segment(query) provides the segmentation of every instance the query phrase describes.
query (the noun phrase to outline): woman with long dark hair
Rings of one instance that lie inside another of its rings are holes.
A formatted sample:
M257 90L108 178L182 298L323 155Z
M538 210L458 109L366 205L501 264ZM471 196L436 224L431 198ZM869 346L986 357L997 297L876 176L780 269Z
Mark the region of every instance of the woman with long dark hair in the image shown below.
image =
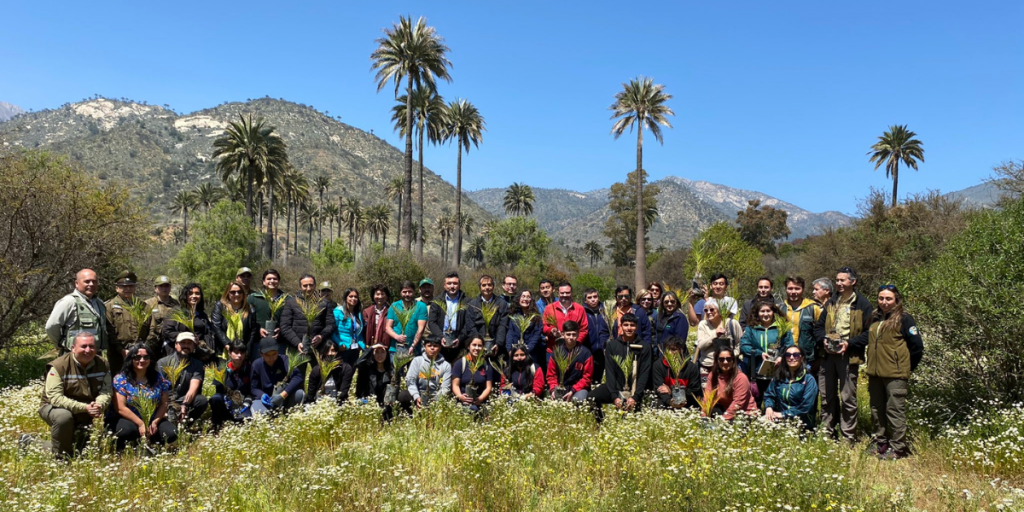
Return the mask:
M741 365L741 369L754 384L753 393L759 407L763 399L763 394L774 374L776 367L782 364L782 351L794 344L791 329L780 332L775 320L783 315L777 305L771 301L757 301L751 307L746 327L740 341L740 350L745 358L745 365Z
M799 418L806 429L813 430L815 423L818 388L816 380L806 369L805 359L802 351L799 347L794 345L786 348L783 354L783 364L778 366L773 378L766 388L764 395L765 416L767 420L774 421L791 418Z
M513 396L517 398L531 398L538 397L543 393L545 382L545 372L535 365L526 345L517 343L510 349L510 360L503 370L501 384L501 394Z
M362 316L362 308L358 291L353 288L348 288L344 292L338 305L334 310L335 328L332 334L333 341L338 347L341 359L350 365L354 365L361 351L366 348L364 337L364 324Z
M452 393L457 401L474 413L478 412L491 394L493 378L492 369L486 361L483 352L483 341L478 337L474 337L470 342L466 354L457 361L452 370L451 377Z
M675 292L667 291L661 296L659 309L655 312L652 327L654 331L653 339L656 347L662 347L666 339L675 336L685 341L688 335L689 325L687 318L680 308L680 301ZM684 344L684 356L688 357L689 353Z
M173 352L173 348L178 335L183 332L192 332L195 336L195 357L204 363L214 360L220 353L213 350L215 342L212 325L205 309L205 300L203 290L199 284L193 282L185 285L181 288L178 299L180 306L180 310L186 317L190 317L192 324L191 328L187 325L176 320L172 317L165 320L162 325L162 335L164 346L170 348L168 354Z
M117 415L113 428L118 450L123 450L126 444L135 442L143 438L156 444L171 444L177 440L177 430L174 424L167 420L168 401L172 384L157 372L155 361L145 344L137 344L128 349L124 364L119 373L113 378L112 385L115 395L115 404Z
M896 285L882 285L878 290L877 305L872 317L866 350L866 364L865 372L868 376L868 388L872 418L874 429L871 450L882 459L900 459L911 455L906 439L906 400L909 378L923 357L924 347L913 317L904 311L904 299Z
M736 357L731 347L724 344L715 349L715 360L705 388L705 395L712 392L716 393L716 411L720 411L722 416L726 420L732 420L740 412L754 413L758 412L757 405L750 393L750 386L748 378L738 369Z
M546 345L542 342L543 328L541 315L529 290L523 290L517 297L515 304L510 305L509 312L509 325L506 336L506 349L510 353L514 346L521 343L526 345L527 350L536 365L541 368L546 368L547 362L547 356ZM526 322L527 318L531 320L526 324L525 332L521 332L519 323Z

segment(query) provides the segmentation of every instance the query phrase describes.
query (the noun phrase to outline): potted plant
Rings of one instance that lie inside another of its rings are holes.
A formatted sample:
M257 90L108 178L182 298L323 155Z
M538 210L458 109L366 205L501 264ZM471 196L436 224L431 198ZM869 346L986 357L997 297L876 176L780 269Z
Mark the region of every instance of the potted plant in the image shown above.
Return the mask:
M437 358L428 360L429 364L425 370L421 370L417 378L426 381L426 390L420 389L420 396L423 406L427 406L434 398L439 390L440 383L437 380L440 374L434 363Z
M134 296L128 305L127 312L132 319L136 329L136 337L138 342L143 342L142 332L142 328L148 321L151 314L151 310L145 302L135 297Z
M703 396L697 399L698 405L701 409L702 421L702 425L706 428L710 428L710 421L711 421L714 408L718 401L717 387L706 387Z
M491 335L491 321L498 311L498 307L495 301L489 302L482 302L479 310L484 321L484 329L483 333L484 337L484 354L491 354L495 345L495 341Z
M679 378L685 363L684 359L680 353L675 351L666 351L664 357L670 371L670 378L672 379L670 405L674 408L680 408L686 405L686 391L685 384L681 382Z
M284 307L286 300L286 295L282 293L278 297L277 299L272 299L265 290L260 292L260 296L267 302L269 311L269 319L265 321L263 327L268 333L272 334L277 327L277 318L279 318L279 312Z
M391 379L386 388L384 402L386 404L394 404L400 389L402 389L402 369L415 357L406 351L397 350L392 356L393 368L393 374Z
M169 418L175 424L179 423L178 415L180 412L181 406L176 402L179 387L178 382L183 372L188 368L189 359L177 358L177 364L167 364L162 367L161 371L166 379L171 383L171 394L169 402L170 403L168 412Z
M409 324L415 311L414 309L407 309L400 301L391 305L390 307L395 316L400 328L399 334L405 334ZM408 340L404 343L396 343L396 354L400 352L408 352Z
M563 345L555 347L552 351L552 359L555 364L557 381L558 385L552 392L552 398L559 401L570 390L563 385L565 375L570 365L575 358L578 352L578 347L569 352Z
M635 378L636 361L635 356L630 350L625 357L619 356L612 356L613 360L622 372L624 377L623 388L619 390L620 398L625 401L633 396L635 389L635 382L630 381Z
M482 351L480 355L474 358L470 359L471 355L466 355L471 376L474 376L484 368L487 363L486 358ZM479 397L483 390L472 378L466 386L466 394L475 399Z
M826 351L831 354L838 354L842 349L842 344L845 340L835 331L835 320L838 307L834 304L829 304L826 308L826 312L828 319L833 320L824 340L824 347Z
M528 315L517 314L510 317L510 321L519 329L519 344L526 346L525 345L525 331L531 326L532 322L536 319L537 315L532 313Z
M311 333L313 324L316 319L323 311L323 307L321 301L321 296L319 292L314 291L305 295L305 298L298 302L301 311L307 322L307 330L302 339L303 353L306 355L315 354L311 341Z
M461 299L451 312L447 302L447 301L442 298L440 299L435 299L434 304L438 306L449 320L454 320L458 313L466 309ZM449 327L443 330L441 342L443 348L450 348L456 346L458 340L455 340L453 331Z

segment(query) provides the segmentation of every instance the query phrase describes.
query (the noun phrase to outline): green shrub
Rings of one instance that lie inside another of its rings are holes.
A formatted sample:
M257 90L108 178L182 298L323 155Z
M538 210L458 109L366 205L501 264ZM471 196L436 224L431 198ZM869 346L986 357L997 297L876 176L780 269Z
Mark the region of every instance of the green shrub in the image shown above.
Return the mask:
M613 280L600 277L592 273L587 272L578 275L572 279L573 289L575 300L582 303L584 299L584 291L589 288L593 288L598 291L600 299L603 301L612 297L614 291L615 285Z
M189 241L171 261L171 265L176 271L181 282L192 281L199 283L205 292L207 303L211 305L213 297L218 297L228 283L234 280L237 269L241 267L260 268L259 260L254 249L260 240L260 234L251 224L244 212L244 208L241 204L224 200L197 218Z
M359 289L367 292L374 284L383 283L392 291L393 296L396 296L402 282L408 280L417 283L427 275L424 270L415 260L411 253L403 251L399 251L395 253L385 253L374 251L360 259L356 266L356 274L360 280ZM436 286L436 290L440 290L441 286Z
M339 238L325 243L321 252L312 255L312 259L315 271L318 273L322 273L333 270L347 270L351 269L355 261L355 255L348 247L346 241Z

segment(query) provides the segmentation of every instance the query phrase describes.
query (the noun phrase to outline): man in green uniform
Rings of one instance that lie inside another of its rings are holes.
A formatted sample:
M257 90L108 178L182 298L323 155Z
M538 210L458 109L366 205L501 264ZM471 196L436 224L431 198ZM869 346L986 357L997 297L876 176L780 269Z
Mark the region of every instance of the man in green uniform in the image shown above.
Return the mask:
M171 296L171 281L167 276L163 275L156 278L154 282L154 288L155 296L147 300L146 304L150 312L150 317L144 330L147 334L145 339L150 354L154 357L173 351L173 347L163 347L161 336L161 328L164 320L171 317L174 311L180 307L179 302Z
M105 303L107 324L108 324L108 350L107 361L112 373L119 372L123 365L124 350L139 340L139 329L129 312L137 285L137 277L135 273L128 271L123 271L117 277L115 283L117 296Z
M107 337L106 314L103 302L96 297L98 286L98 278L92 269L82 269L76 275L74 291L57 301L45 325L45 330L50 340L62 355L70 351L76 334L82 330L94 334L96 351L107 350Z
M70 456L75 449L81 450L88 439L88 435L80 435L77 444L75 433L91 426L94 419L102 417L111 400L112 393L111 374L105 361L97 355L95 336L82 330L72 340L71 351L48 363L39 416L51 427L51 442L42 444L59 456Z

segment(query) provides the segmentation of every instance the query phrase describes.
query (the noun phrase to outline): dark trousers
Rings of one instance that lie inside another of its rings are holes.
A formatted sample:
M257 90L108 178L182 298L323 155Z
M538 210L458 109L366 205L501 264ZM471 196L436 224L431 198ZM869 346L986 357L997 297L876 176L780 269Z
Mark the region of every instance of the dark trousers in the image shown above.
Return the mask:
M605 353L604 349L592 351L593 359L593 383L604 382L605 364Z
M589 398L593 400L592 405L592 409L596 421L600 424L603 420L603 406L607 404L614 404L615 400L621 398L620 392L611 389L608 385L602 384L589 394ZM637 401L633 409L634 412L638 412L641 406L641 401Z
M200 420L202 416L205 412L209 405L207 397L198 393L194 398L192 402L187 408L185 420L192 422ZM182 422L182 418L172 417L168 416L175 424L179 424ZM178 403L181 404L180 400Z
M870 398L870 406L872 418L874 424L873 433L874 442L878 444L887 444L898 453L905 454L909 452L906 440L906 400L908 389L908 379L903 379L868 376L868 390Z
M123 450L127 444L134 443L141 439L138 426L133 422L120 416L114 429L114 434L118 451ZM157 431L155 435L149 437L149 440L155 444L170 444L175 442L178 438L177 429L174 424L165 419L158 424Z
M242 418L236 419L232 413L228 409L225 396L219 393L209 397L209 406L211 410L211 420L214 426L219 426L228 421L237 422L244 418L251 418L251 410L246 410Z
M403 390L398 394L397 399L398 403L401 408L403 413L407 415L411 416L415 401L412 396L407 390Z

